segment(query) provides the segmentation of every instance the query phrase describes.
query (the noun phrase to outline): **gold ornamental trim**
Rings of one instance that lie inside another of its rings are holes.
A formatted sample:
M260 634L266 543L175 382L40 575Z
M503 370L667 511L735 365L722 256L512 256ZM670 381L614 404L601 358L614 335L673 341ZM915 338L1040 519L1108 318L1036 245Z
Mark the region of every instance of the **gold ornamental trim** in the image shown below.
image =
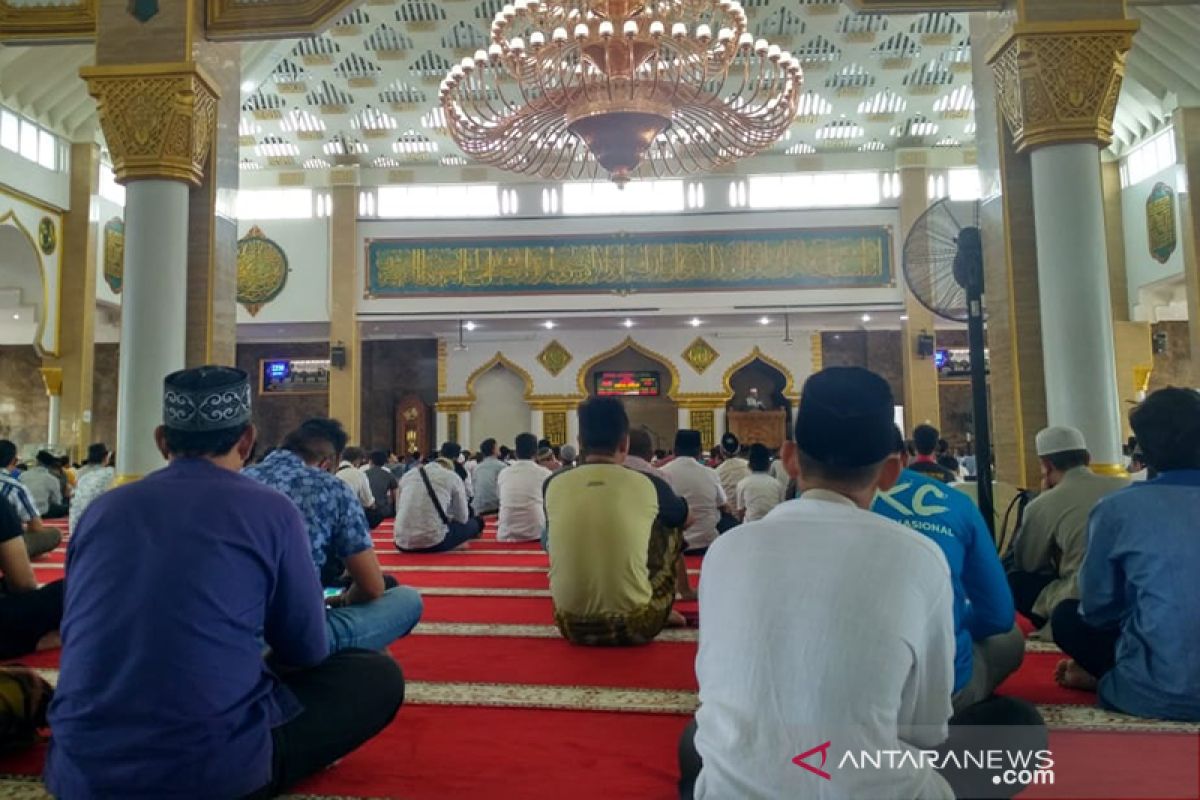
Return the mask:
M722 379L722 384L729 396L733 396L732 378L740 370L756 361L760 361L778 371L785 377L785 386L782 393L786 396L790 396L798 391L792 371L780 361L765 353L756 345L749 354L737 361L726 370Z
M543 395L534 395L528 398L527 401L531 409L551 413L576 411L579 405L587 399L585 395L565 394L545 394Z
M538 354L537 360L553 377L557 377L574 358L568 349L557 340L553 340Z
M1105 148L1113 141L1113 120L1125 71L1126 57L1140 24L1135 20L1093 20L1067 23L1019 23L987 56L996 80L997 101L1006 120L1018 153L1046 145L1089 141Z
M472 404L476 401L475 386L477 379L494 368L501 366L513 372L521 378L525 384L524 397L527 401L533 394L534 380L529 372L505 356L501 352L497 352L494 356L471 373L466 382L467 395Z
M361 0L258 0L254 3L243 0L207 0L207 38L216 41L252 41L313 35L321 32L335 19L361 5Z
M732 394L718 393L679 393L672 398L682 410L718 410L726 407L732 399Z
M719 354L711 344L702 337L697 337L683 352L680 357L701 376L719 358Z
M39 369L45 388L47 395L51 397L61 396L63 383L63 369L59 367L43 367Z
M117 182L123 184L136 180L159 179L182 181L197 186L201 184L215 130L217 101L220 95L214 81L194 62L86 67L79 72L88 85L89 94L97 100L100 123L112 156Z
M72 4L44 5L38 6L16 5L8 0L0 0L0 41L11 43L30 42L51 42L63 44L88 41L95 38L97 26L99 0L77 0Z

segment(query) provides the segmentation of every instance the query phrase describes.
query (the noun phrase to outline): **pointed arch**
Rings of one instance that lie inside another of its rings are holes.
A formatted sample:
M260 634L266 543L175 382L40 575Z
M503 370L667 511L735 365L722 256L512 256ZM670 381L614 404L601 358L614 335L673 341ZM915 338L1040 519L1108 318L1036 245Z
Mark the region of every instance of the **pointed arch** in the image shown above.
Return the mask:
M470 374L466 382L467 395L472 403L476 401L475 386L477 379L496 367L501 366L509 370L521 378L524 383L524 397L527 402L534 395L534 382L530 373L506 357L501 352L497 352L493 357Z
M667 398L673 400L680 387L680 373L671 359L640 344L631 337L627 337L614 347L592 357L583 364L577 374L577 387L581 395L588 398L591 394L588 384L588 378L595 366L608 359L626 350L631 350L660 363L668 369L670 376L670 383L665 393Z
M740 370L758 360L780 372L785 377L785 386L783 390L784 397L794 397L798 392L792 372L781 362L764 353L759 347L755 346L749 354L736 362L727 369L723 376L723 387L728 396L732 398L734 393L732 385L732 378Z
M38 356L57 355L46 350L43 344L46 323L51 312L49 297L49 289L45 262L36 240L32 234L18 218L15 211L11 209L0 215L0 226L11 226L16 229L28 243L37 265L42 291L41 307L39 309L35 338L33 345Z

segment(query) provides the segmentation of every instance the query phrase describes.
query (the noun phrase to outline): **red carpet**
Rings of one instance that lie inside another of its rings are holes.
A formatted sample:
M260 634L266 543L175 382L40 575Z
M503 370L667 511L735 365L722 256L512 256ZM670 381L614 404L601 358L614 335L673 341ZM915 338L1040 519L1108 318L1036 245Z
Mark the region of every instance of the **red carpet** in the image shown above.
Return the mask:
M424 598L423 621L436 622L497 623L510 624L553 624L553 606L550 598L499 597L472 597L428 596Z
M1055 666L1065 657L1061 654L1027 653L1021 667L1000 686L996 694L1021 698L1037 704L1090 705L1096 703L1096 695L1092 693L1063 688L1054 681Z

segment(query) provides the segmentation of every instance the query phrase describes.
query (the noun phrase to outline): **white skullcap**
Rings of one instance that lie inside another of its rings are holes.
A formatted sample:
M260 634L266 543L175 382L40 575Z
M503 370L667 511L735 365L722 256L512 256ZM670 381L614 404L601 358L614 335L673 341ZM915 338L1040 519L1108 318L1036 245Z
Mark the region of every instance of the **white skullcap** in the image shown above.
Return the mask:
M1084 436L1078 429L1067 426L1054 426L1041 430L1036 437L1036 448L1038 457L1043 457L1071 451L1084 451L1088 449Z

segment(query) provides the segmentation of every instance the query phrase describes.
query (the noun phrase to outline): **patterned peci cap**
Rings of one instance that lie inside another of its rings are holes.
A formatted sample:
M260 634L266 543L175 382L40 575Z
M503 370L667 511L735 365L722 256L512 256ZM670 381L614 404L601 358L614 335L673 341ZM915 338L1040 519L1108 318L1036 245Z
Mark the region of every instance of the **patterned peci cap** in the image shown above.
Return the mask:
M175 372L164 379L163 410L163 424L170 429L187 432L205 432L241 427L251 422L251 393L248 374L240 369L222 366L210 365Z

